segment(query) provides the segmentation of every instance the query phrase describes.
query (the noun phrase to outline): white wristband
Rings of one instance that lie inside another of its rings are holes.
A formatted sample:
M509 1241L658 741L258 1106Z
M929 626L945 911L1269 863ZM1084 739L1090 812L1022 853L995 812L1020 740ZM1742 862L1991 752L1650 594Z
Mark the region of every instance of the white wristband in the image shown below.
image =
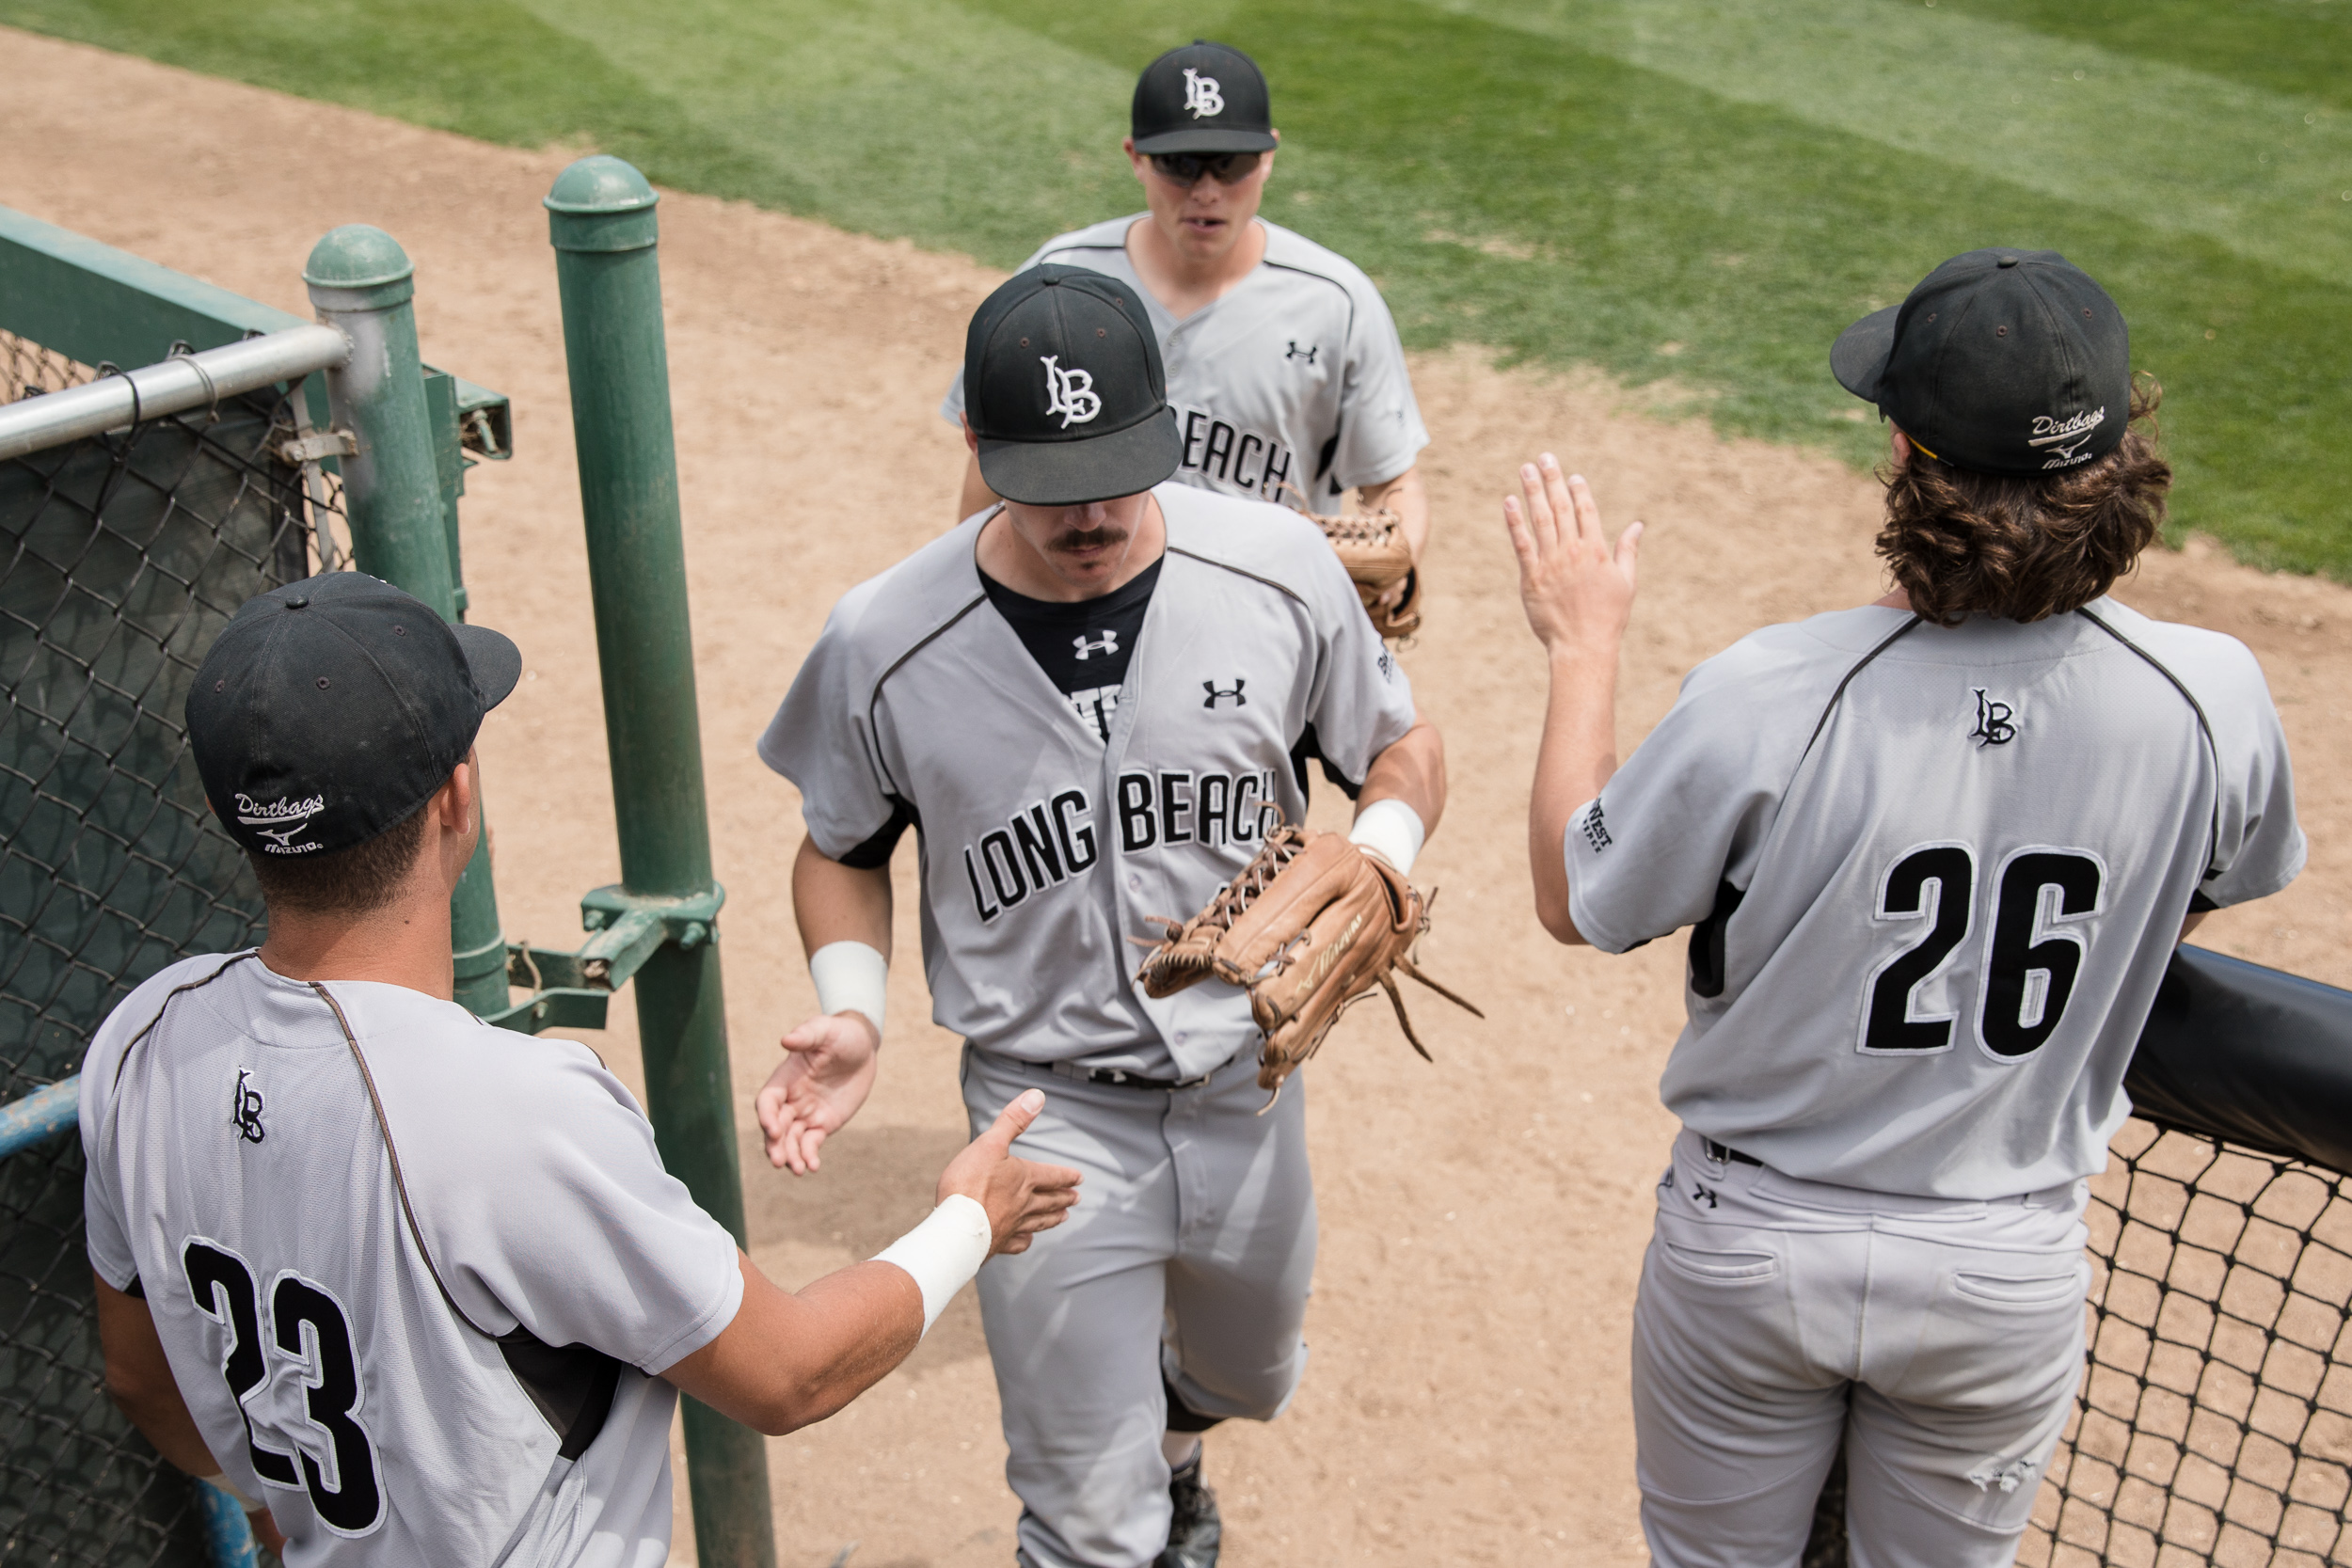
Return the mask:
M840 941L825 944L809 957L809 968L818 994L819 1011L831 1014L853 1009L866 1016L879 1035L883 1029L887 986L887 959L873 946L857 941Z
M1347 835L1349 841L1380 855L1401 874L1408 874L1426 839L1426 828L1419 815L1402 800L1391 798L1375 801L1359 813Z
M924 1334L928 1333L953 1296L973 1278L992 1250L993 1229L985 1208L974 1199L959 1193L946 1198L920 1224L871 1259L895 1264L912 1276L920 1290L924 1309Z

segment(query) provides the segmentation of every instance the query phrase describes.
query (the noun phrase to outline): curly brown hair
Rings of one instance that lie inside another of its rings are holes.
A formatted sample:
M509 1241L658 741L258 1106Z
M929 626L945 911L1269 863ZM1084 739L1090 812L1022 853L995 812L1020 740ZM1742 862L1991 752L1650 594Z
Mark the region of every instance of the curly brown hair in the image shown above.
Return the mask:
M1978 612L2027 623L2072 610L2103 595L2159 536L2172 471L2159 452L2153 418L2162 391L2153 378L2135 377L2126 433L2116 450L2080 467L2042 476L2014 477L1963 469L1931 457L1915 444L1907 463L1880 471L1886 487L1887 519L1874 544L1918 616L1948 627Z

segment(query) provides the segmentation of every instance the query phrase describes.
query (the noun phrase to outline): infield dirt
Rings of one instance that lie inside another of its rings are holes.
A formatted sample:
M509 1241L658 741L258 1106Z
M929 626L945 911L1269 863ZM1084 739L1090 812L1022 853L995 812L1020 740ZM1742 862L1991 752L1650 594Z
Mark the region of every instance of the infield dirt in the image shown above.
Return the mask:
M1443 890L1425 964L1487 1009L1483 1025L1436 1005L1419 1015L1439 1064L1420 1063L1380 1007L1344 1021L1310 1075L1323 1232L1305 1386L1279 1423L1221 1428L1209 1445L1232 1566L1640 1561L1627 1387L1627 1325L1670 1126L1654 1082L1680 1022L1682 942L1664 941L1622 958L1554 947L1533 918L1523 820L1545 672L1520 615L1498 505L1516 462L1548 448L1591 479L1611 524L1648 523L1619 723L1629 750L1666 708L1686 668L1754 627L1875 597L1876 484L1822 458L1650 420L1609 385L1507 372L1465 350L1415 361L1435 513L1427 633L1401 657L1449 744L1453 798L1416 877ZM754 1258L788 1285L874 1253L927 1209L936 1170L963 1139L953 1039L930 1024L916 952L911 855L901 855L891 1036L877 1094L808 1180L771 1173L756 1152L748 1101L776 1061L775 1036L813 1009L787 888L800 830L794 791L756 761L751 746L835 597L949 524L963 451L933 409L960 357L964 320L1001 274L747 206L671 194L660 206L673 383L713 839L722 881L734 1071ZM552 264L539 197L578 150L517 152L0 28L15 91L0 102L0 202L307 316L300 265L327 228L362 220L391 231L415 259L426 357L514 398L517 456L469 473L464 556L475 619L516 637L530 673L482 739L505 929L548 945L575 942L578 895L617 876ZM840 1418L770 1445L780 1563L895 1568L1006 1563L1014 1515L977 1313L967 1292L907 1365ZM2150 558L2118 595L2148 612L2229 630L2261 656L2292 742L2312 866L2284 895L2213 918L2201 943L2339 984L2352 983L2352 857L2343 837L2352 758L2352 590L2245 570L2196 542ZM591 1042L632 1085L641 1082L628 1006ZM1326 788L1315 817L1335 826L1345 804ZM676 1562L692 1561L682 1486Z

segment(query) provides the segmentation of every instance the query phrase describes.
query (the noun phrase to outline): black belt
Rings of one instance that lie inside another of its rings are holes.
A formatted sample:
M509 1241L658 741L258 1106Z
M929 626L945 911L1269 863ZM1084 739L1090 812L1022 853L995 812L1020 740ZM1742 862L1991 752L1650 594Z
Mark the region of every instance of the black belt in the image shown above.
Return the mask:
M1074 1063L1057 1061L1044 1065L1053 1073L1080 1082L1148 1090L1170 1091L1199 1086L1209 1082L1210 1073L1189 1079L1153 1078L1119 1069L1085 1067Z
M1718 1164L1728 1163L1761 1167L1763 1164L1760 1160L1710 1139L1703 1137L1703 1144L1708 1156Z

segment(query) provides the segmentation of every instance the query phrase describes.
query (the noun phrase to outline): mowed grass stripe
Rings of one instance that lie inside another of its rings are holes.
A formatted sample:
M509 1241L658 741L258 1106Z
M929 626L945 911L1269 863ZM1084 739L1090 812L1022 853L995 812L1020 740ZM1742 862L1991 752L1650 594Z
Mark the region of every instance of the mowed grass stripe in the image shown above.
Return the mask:
M512 143L584 139L636 160L659 180L1013 263L1047 234L1137 205L1117 145L1135 69L1169 41L1213 35L1252 50L1269 68L1287 140L1268 214L1338 246L1381 279L1414 345L1479 341L1533 363L1593 363L1728 430L1826 445L1861 463L1883 451L1883 432L1826 375L1827 343L1853 314L1894 299L1942 256L1987 242L2056 245L2108 281L2136 321L2137 359L2168 383L2167 429L2183 473L2175 521L2214 531L2258 562L2352 577L2352 541L2333 445L2352 410L2352 301L2339 283L2243 255L2211 235L2176 232L1766 103L1745 103L1559 36L1434 9L1290 3L1078 9L1019 0L876 0L864 4L509 0L330 0L298 7L291 0L0 0L1 19Z
M2333 280L2352 278L2352 115L2319 97L2285 94L2067 38L1908 0L1432 0L1442 9L1500 24L1655 71L1732 101L1755 104L2165 230L2196 232L2271 267Z
M2352 8L2339 0L1933 0L1932 8L1993 19L2233 79L2278 92L2307 95L2352 109ZM1930 0L1907 0L1929 9Z
M2174 526L2213 531L2264 564L2342 573L2352 567L2336 434L2352 411L2352 292L2308 275L2265 267L2201 235L2179 235L1758 105L1745 104L1559 40L1460 16L1438 29L1413 9L1345 13L1305 0L1254 6L1223 35L1268 62L1287 145L1268 209L1373 270L1417 347L1470 338L1534 362L1586 361L1703 408L1725 430L1829 444L1866 463L1883 451L1883 434L1827 375L1827 345L1853 316L1893 301L1945 255L1987 244L2060 248L2106 281L2136 322L2136 360L2168 387L2166 427L2181 473ZM1056 42L1122 62L1157 43L1119 11L1062 11L1039 26ZM999 14L1027 15L1017 0L998 0Z

